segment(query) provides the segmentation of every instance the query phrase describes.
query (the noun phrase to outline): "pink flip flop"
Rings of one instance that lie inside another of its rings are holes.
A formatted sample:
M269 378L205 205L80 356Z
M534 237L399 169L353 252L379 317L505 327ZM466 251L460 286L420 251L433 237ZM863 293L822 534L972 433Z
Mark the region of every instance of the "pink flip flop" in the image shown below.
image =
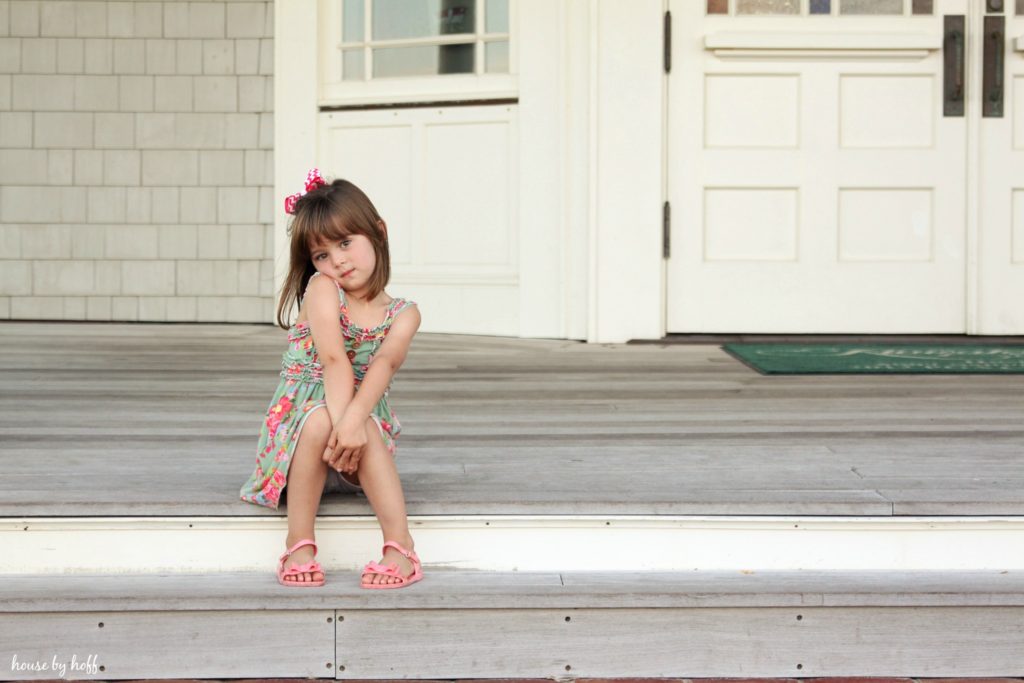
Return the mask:
M398 583L383 584L371 584L361 583L361 588L372 589L392 589L405 587L422 579L423 575L421 563L415 552L407 550L395 541L388 541L384 543L382 554L387 551L388 546L393 547L409 559L413 566L413 573L407 577L402 576L397 563L390 563L386 566L374 561L367 563L363 570L363 577L368 573L391 576L399 579Z
M311 581L304 581L296 580L286 581L284 577L297 576L307 572L320 572L326 575L318 562L314 561L284 569L284 564L288 557L301 547L308 545L313 546L315 556L317 549L315 542L311 539L304 539L297 542L280 557L277 569L277 580L283 585L293 587L315 587L324 585L324 578Z

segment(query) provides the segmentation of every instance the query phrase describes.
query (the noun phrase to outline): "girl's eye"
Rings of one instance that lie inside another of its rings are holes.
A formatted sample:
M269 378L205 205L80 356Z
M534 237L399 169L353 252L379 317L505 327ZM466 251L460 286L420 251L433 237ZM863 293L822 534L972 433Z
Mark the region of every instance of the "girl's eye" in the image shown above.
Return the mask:
M342 241L342 245L345 246L349 244L352 241L347 239Z

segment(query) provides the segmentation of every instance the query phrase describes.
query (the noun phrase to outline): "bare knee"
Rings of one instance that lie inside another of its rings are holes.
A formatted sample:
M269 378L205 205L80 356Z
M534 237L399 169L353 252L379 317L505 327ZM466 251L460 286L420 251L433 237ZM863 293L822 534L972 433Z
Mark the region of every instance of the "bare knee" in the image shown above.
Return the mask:
M316 409L306 417L306 427L312 428L316 434L321 435L328 436L331 430L332 426L326 407L322 408Z
M365 427L367 434L367 444L364 450L364 458L366 454L374 455L377 453L386 451L384 441L377 423L373 417L368 417L365 423Z
M326 408L317 409L307 416L301 430L300 437L300 444L313 446L314 450L318 450L322 452L323 448L326 444L332 429L332 425L328 414ZM318 456L322 453L317 453Z

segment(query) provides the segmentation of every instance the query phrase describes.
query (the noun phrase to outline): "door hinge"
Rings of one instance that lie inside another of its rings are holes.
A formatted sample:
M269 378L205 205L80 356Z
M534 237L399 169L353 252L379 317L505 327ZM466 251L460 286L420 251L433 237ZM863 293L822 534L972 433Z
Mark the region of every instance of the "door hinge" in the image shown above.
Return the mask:
M665 73L670 73L671 69L671 15L670 11L665 11L664 18L663 36L664 62L663 67Z
M666 200L663 205L663 258L669 258L670 254L670 203Z

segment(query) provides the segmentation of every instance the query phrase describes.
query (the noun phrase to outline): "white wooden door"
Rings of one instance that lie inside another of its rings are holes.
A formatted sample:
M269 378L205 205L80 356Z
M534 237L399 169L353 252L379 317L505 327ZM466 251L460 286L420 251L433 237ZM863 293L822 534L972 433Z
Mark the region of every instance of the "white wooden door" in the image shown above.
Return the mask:
M831 333L961 333L966 331L966 165L968 117L944 117L944 58L944 14L967 15L966 0L669 0L672 22L672 69L668 79L668 165L666 194L671 204L670 256L667 262L667 332ZM728 13L709 14L718 5Z
M990 25L987 31L983 21L979 21L980 29L973 56L982 61L971 73L976 77L981 100L997 95L1000 85L993 76L986 89L983 76L985 68L983 57L986 42L1001 53L1004 70L1002 80L1002 116L982 116L979 120L978 224L979 228L978 250L977 299L979 303L976 328L972 331L978 334L1024 334L1024 0L1006 0L1004 27ZM987 18L999 19L1004 14L990 14Z

